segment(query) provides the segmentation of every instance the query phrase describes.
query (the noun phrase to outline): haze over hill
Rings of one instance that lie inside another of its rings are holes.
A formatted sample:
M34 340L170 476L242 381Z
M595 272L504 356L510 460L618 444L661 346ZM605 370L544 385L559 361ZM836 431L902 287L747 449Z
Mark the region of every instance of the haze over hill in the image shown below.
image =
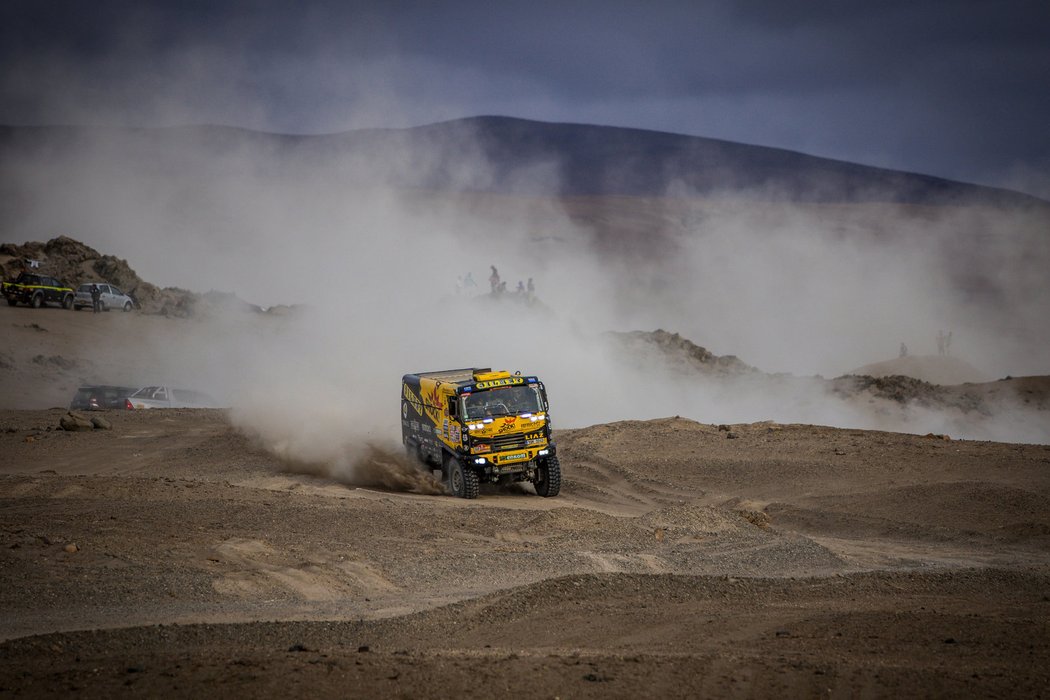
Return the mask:
M345 319L326 303L268 312L227 295L158 288L139 278L128 263L65 237L44 243L0 244L0 270L13 271L27 257L71 283L117 281L140 297L140 313L97 316L54 308L0 307L0 325L10 326L0 342L0 409L35 409L66 405L79 385L163 386L192 389L207 388L219 405L230 405L233 423L284 459L327 474L350 472L358 456L375 446L397 452L397 424L377 396L396 397L394 380L417 363L464 364L463 349L428 344L444 318L491 318L511 320L519 336L474 339L491 358L516 358L511 366L538 372L558 398L558 424L571 427L611 421L681 415L714 423L772 420L1022 442L1050 442L1050 376L945 387L929 383L955 384L973 379L974 369L955 357L900 358L833 379L767 373L729 354L721 356L678 334L662 330L593 333L539 299L514 292L467 292L440 299L441 314L404 332L346 328ZM545 341L557 345L556 352L542 352Z
M918 355L931 352L936 329L954 330L959 354L994 377L1045 374L1050 327L1045 311L1050 292L1050 207L1032 197L768 149L655 132L480 117L405 130L375 130L323 136L283 136L222 127L131 129L67 127L8 127L0 145L0 223L5 241L50 240L61 233L132 261L143 278L158 286L230 291L260 306L309 302L339 331L310 328L307 333L325 341L298 354L357 348L363 357L392 345L404 348L406 367L428 367L440 356L460 366L468 356L485 365L513 359L523 367L543 361L573 327L592 333L669 327L723 355L737 355L765 371L832 376L893 356L902 341ZM455 280L469 272L482 286L493 264L511 289L529 277L565 327L513 317L514 334L492 334L487 323L506 328L506 318L462 327L453 322ZM360 342L351 333L366 327L374 341ZM583 347L573 361L596 363Z

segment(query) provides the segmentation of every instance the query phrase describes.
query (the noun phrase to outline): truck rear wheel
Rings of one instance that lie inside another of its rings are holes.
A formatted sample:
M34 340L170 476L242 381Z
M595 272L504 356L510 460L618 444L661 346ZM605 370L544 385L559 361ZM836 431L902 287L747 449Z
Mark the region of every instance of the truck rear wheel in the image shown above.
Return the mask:
M534 479L534 486L537 494L543 497L553 497L559 494L561 481L560 464L556 456L550 455L538 465Z
M447 471L450 491L457 497L471 499L477 498L479 491L479 481L477 473L472 470L465 468L460 460L450 457L447 461Z

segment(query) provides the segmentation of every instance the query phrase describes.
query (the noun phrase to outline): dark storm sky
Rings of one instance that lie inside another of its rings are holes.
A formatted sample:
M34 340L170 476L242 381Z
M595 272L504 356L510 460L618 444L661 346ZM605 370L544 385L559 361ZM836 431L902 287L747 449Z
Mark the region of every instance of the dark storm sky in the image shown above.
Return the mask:
M410 126L481 113L649 128L787 148L824 156L1015 188L1050 198L1050 1L1003 0L794 2L779 0L526 2L291 2L196 0L149 2L6 0L0 8L0 124L82 123L148 125L222 123L276 131L314 133L374 126Z

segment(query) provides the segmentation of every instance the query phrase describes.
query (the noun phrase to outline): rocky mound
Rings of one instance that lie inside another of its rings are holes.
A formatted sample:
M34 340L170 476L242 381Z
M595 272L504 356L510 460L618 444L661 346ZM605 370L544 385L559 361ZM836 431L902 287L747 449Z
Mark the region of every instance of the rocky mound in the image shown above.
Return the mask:
M605 335L613 340L622 357L632 364L648 364L654 361L659 361L674 371L683 370L697 370L705 374L726 376L731 375L756 374L760 371L732 355L719 356L683 337L676 333L671 333L661 329L650 332L641 331L621 332L610 331Z
M1008 378L994 382L975 382L981 375L977 370L960 359L947 356L905 358L859 369L877 371L876 375L850 374L831 379L765 373L733 356L719 356L676 333L658 330L605 334L620 361L646 372L672 373L682 378L693 377L713 381L731 396L747 397L755 392L765 392L771 401L791 404L816 394L840 403L843 409L878 417L879 425L887 429L926 432L933 434L993 435L992 439L1004 439L1045 442L1047 418L1044 413L1050 406L1050 377ZM901 366L918 374L920 370L930 370L924 374L944 384L903 374L880 374ZM1009 415L995 433L985 433L982 420ZM918 415L938 415L943 419L932 423L915 423Z
M866 375L846 375L829 381L830 390L833 394L843 397L850 397L865 392L879 398L901 403L915 402L925 406L945 405L948 394L942 387L911 377L897 375L882 377L874 377Z
M240 300L234 294L212 291L202 295L175 287L161 288L143 280L125 260L111 255L104 255L89 246L66 236L60 236L45 242L28 242L22 245L8 243L0 244L0 278L7 280L15 279L23 269L27 260L40 261L40 272L59 278L73 287L89 282L103 282L115 285L134 298L141 311L169 316L189 317L214 308L235 308L257 312L263 309Z

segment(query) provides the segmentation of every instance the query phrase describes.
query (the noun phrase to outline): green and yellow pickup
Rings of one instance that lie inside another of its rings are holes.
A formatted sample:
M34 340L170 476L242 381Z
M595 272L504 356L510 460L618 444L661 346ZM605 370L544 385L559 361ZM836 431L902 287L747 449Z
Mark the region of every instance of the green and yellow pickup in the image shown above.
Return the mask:
M74 298L74 290L63 282L53 277L36 273L22 272L14 282L4 282L2 286L2 293L11 307L19 303L24 303L34 308L39 308L49 303L59 304L66 309L72 309Z

